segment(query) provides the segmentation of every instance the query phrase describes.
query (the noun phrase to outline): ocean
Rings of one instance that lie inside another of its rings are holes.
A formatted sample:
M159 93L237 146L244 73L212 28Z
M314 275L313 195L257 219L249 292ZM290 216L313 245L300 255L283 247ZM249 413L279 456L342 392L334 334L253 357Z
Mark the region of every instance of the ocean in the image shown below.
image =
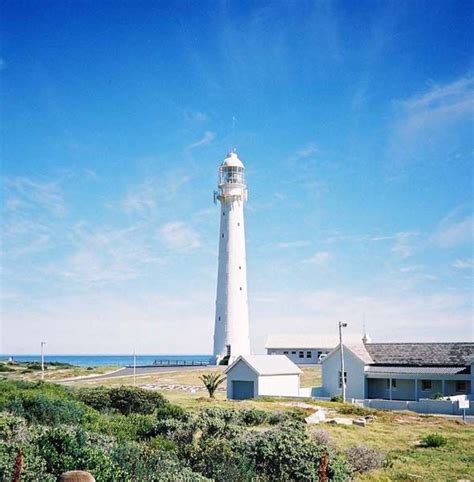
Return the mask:
M133 365L133 355L51 355L45 354L44 358L46 362L60 362L69 363L73 365L87 367L110 366L124 366ZM212 355L136 355L136 362L137 366L152 365L154 361L164 361L179 362L184 361L189 362L193 361L204 362L211 362ZM0 361L6 361L11 357L14 361L23 362L41 361L40 355L27 355L1 354Z

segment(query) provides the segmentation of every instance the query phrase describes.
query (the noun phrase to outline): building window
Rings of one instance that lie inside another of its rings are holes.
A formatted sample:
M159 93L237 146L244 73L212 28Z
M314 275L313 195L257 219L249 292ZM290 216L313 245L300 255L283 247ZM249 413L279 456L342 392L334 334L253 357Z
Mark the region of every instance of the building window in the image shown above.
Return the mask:
M466 392L466 381L456 381L456 392Z
M319 359L322 353L323 352L319 351L317 353L318 360Z
M288 351L284 351L283 353L284 355L288 355L289 352Z
M341 371L338 372L339 380L339 388L342 388L342 384ZM346 386L347 384L347 373L345 370L344 375L344 382Z
M431 380L422 380L421 383L421 390L424 391L428 391L432 390L432 384Z
M225 212L221 213L224 215L222 216L225 216Z
M222 236L223 239L224 237L224 233L223 232L221 236Z
M296 355L296 351L292 351L292 354L295 355Z
M218 318L219 322L221 319L220 315Z
M306 358L311 358L312 356L312 352L310 351L308 351L306 355L308 357Z
M304 352L303 351L299 351L299 358L304 358Z

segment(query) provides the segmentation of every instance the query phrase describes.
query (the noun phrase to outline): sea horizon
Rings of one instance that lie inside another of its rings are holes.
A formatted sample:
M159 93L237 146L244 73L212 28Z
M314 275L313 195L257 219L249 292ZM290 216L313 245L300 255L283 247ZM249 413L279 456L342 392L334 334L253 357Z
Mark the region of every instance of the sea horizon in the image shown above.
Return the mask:
M65 355L49 354L44 354L44 362L56 362L69 363L72 365L89 367L100 366L127 366L133 364L134 354L69 354ZM151 365L156 361L164 361L168 360L172 361L201 362L210 362L212 357L210 354L136 354L136 361L137 365ZM0 354L0 361L7 361L11 358L13 361L22 362L30 362L41 361L41 354Z

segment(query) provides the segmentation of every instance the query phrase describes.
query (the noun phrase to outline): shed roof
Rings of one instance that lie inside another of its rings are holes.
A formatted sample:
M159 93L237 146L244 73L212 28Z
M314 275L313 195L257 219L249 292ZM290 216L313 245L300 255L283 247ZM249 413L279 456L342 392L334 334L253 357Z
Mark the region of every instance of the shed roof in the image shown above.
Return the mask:
M259 375L269 375L300 374L301 372L297 365L292 362L286 355L241 355L224 371L227 373L238 363L241 361L245 363Z
M369 343L364 345L373 362L372 363L376 365L385 365L439 366L469 366L474 355L474 343L464 342L458 343Z
M325 348L330 349L334 348L339 342L338 336L331 336L316 334L270 334L267 339L265 345L265 349L293 349L291 348L298 349L299 348L304 349ZM353 342L360 341L360 337L357 336L345 335L345 339Z

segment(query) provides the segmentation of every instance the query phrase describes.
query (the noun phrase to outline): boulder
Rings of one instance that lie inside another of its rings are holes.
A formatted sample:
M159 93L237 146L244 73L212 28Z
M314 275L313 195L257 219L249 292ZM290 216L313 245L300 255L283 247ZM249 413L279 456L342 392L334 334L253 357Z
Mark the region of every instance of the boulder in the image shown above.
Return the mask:
M326 416L325 417L325 412L321 409L319 409L304 419L307 424L314 424L319 423L325 420Z

